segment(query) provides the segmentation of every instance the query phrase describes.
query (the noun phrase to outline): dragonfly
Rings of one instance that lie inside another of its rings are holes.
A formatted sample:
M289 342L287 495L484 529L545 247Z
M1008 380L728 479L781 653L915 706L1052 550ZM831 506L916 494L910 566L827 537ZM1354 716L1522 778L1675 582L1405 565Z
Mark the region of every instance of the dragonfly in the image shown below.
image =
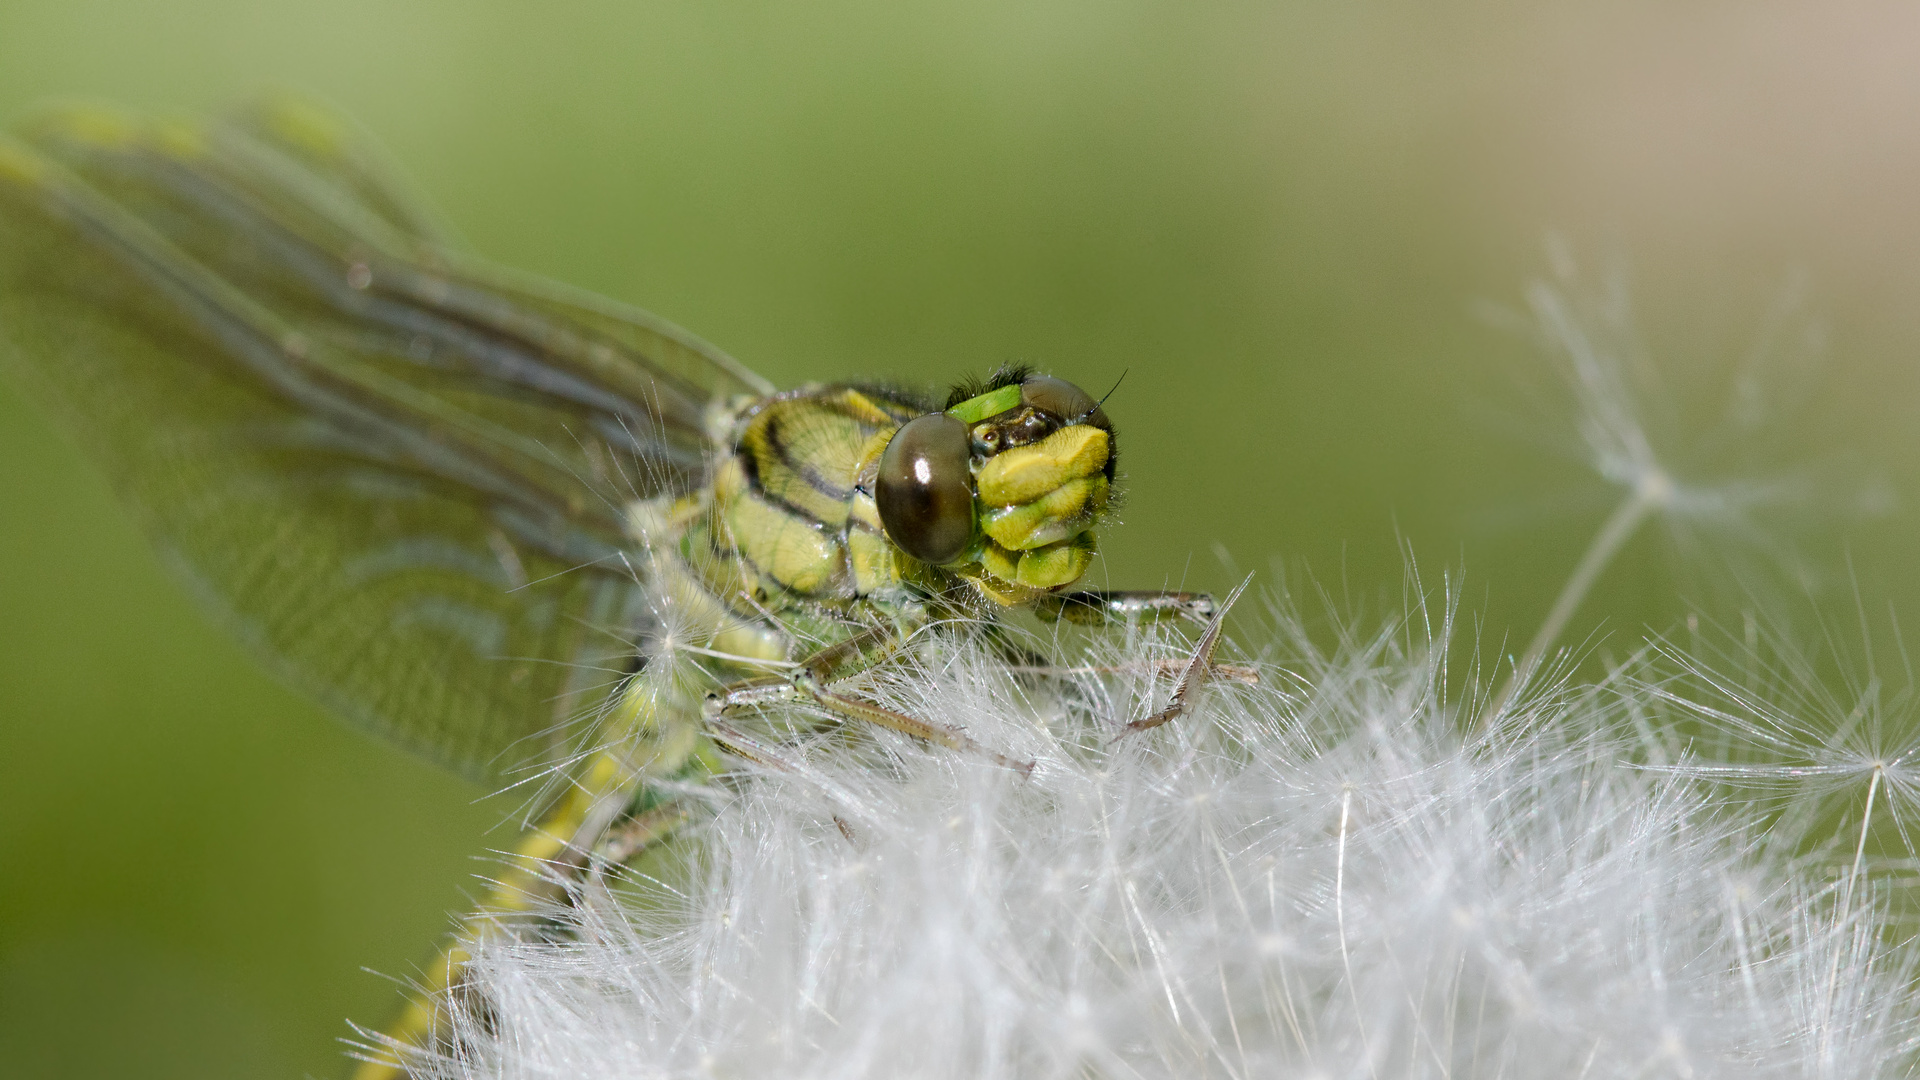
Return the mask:
M197 595L273 671L350 723L485 784L560 775L479 908L498 917L533 911L589 863L621 861L674 830L688 812L660 791L713 777L763 744L730 734L729 718L794 703L833 720L882 728L1024 769L963 732L867 701L847 683L928 632L990 633L1013 611L1089 624L1177 618L1205 628L1166 708L1128 729L1153 727L1182 713L1209 672L1225 606L1198 592L1079 590L1113 503L1118 447L1102 402L1069 381L1014 367L938 396L874 383L817 383L781 391L709 343L639 309L489 264L461 251L376 144L344 117L304 99L279 96L211 121L152 120L94 107L54 110L0 137L0 356L91 452L144 532ZM448 943L384 1037L362 1051L361 1080L398 1074L402 1049L431 1042L439 998L457 984L468 952ZM689 686L640 677L669 645L698 654L705 683Z

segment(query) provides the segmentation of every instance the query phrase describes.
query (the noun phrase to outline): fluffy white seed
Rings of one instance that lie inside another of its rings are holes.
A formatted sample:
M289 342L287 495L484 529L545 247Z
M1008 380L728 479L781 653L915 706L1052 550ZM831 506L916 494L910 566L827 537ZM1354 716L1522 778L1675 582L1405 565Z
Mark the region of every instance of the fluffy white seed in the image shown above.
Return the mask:
M1912 1062L1913 966L1886 948L1880 908L1856 895L1849 904L1717 800L1718 787L1682 773L1645 771L1646 683L1626 678L1574 693L1521 695L1493 728L1470 734L1443 684L1445 643L1393 629L1322 652L1284 610L1267 635L1262 685L1215 684L1201 709L1157 731L1115 740L1121 726L1163 703L1169 685L1149 670L1182 647L1179 639L1139 634L1093 659L1122 671L1024 679L973 649L937 644L861 688L899 710L966 730L987 747L1038 762L1030 779L983 760L888 735L786 737L777 765L743 763L731 796L696 833L694 870L620 902L588 889L564 912L573 940L481 945L447 1045L412 1061L419 1076L528 1078L807 1077L1843 1077L1902 1074Z

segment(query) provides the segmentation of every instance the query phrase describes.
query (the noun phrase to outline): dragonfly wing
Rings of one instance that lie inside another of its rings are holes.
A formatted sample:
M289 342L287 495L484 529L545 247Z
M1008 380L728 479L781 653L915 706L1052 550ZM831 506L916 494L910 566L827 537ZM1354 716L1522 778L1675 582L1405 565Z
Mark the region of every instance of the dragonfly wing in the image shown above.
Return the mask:
M645 620L645 595L627 560L626 508L636 499L687 490L701 482L709 445L705 410L762 386L736 364L653 318L498 272L446 251L430 223L352 154L303 148L251 119L208 128L136 125L99 113L68 113L0 143L0 348L98 459L160 549L219 614L280 673L351 721L477 778L497 778L552 758L620 677Z
M369 250L458 277L498 299L509 299L524 312L554 321L552 326L587 332L643 358L649 371L721 399L738 394L762 396L774 391L770 384L716 347L647 312L587 292L466 257L449 241L449 231L412 191L384 153L352 121L297 95L276 95L255 103L208 129L206 139L252 196L312 237L327 236L336 255L364 258Z
M258 194L270 200L280 198L293 213L319 209L345 222L378 230L387 236L421 248L453 248L452 231L417 192L381 147L351 119L300 95L276 93L250 103L215 123L205 134L227 144L228 154L249 160L252 170L271 182L259 185Z

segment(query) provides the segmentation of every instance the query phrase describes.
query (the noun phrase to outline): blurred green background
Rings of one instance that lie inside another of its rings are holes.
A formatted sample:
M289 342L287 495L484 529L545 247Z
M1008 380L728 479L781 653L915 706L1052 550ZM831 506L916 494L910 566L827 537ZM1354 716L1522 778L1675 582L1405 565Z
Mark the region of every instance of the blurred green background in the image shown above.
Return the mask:
M1428 576L1463 570L1467 625L1488 656L1519 648L1618 494L1588 470L1535 344L1506 326L1556 229L1583 268L1627 267L1642 339L1668 379L1663 424L1683 478L1793 472L1807 483L1756 531L1643 532L1606 575L1570 632L1621 649L1699 606L1723 620L1778 593L1912 613L1920 584L1911 545L1920 381L1920 14L1903 5L1756 3L814 3L156 2L0 0L0 116L52 97L103 98L147 110L213 111L271 85L321 94L367 124L481 254L643 305L718 343L780 384L872 373L938 383L1010 360L1034 362L1100 391L1128 372L1108 409L1121 427L1130 496L1097 575L1117 586L1228 586L1243 569L1308 571L1342 606L1397 611L1409 553ZM387 979L423 959L504 836L485 794L338 726L258 672L159 571L74 447L0 381L0 1065L7 1077L337 1075L346 1017L380 1023L395 1001ZM1765 437L1712 442L1740 365L1763 341L1819 364L1765 397Z

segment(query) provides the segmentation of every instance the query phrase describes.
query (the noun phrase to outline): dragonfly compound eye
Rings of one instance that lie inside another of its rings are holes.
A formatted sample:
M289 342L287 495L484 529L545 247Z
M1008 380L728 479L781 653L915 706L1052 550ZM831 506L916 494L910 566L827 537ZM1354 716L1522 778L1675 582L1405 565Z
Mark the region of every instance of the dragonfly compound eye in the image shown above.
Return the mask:
M1082 423L1111 432L1112 426L1099 403L1084 390L1073 383L1049 376L1038 375L1029 377L1021 383L1021 403L1048 412L1068 423Z
M970 440L966 424L944 413L932 413L909 421L892 437L881 457L875 492L878 513L890 539L913 558L932 564L948 563L963 553L972 538L974 525L974 501L969 468Z

